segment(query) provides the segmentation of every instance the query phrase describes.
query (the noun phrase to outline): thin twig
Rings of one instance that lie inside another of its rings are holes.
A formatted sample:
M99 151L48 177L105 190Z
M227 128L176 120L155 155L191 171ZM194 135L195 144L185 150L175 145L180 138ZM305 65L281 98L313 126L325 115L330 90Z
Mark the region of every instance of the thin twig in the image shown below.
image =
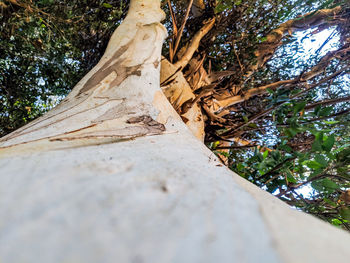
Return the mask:
M184 29L190 12L193 2L193 0L190 0L183 22L178 34L177 35L177 36L173 51L173 55L175 56L177 49L179 45L179 43L181 39L183 32Z

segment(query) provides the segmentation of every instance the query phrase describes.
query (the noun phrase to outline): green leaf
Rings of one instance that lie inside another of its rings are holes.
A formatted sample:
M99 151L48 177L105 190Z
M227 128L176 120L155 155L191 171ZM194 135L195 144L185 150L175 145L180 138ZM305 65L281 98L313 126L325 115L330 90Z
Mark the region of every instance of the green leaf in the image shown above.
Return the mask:
M243 171L245 167L244 166L242 163L238 163L237 166L237 170L239 171Z
M270 153L273 158L275 161L279 161L281 157L281 153L278 151L273 151Z
M322 182L318 181L313 181L311 184L312 188L313 188L317 191L322 191L324 190L324 186L323 186Z
M348 207L342 207L340 210L340 214L343 219L348 220L350 221L350 208Z
M309 161L304 161L303 164L312 169L319 169L324 167L319 163L313 160L307 160Z
M262 43L266 41L267 39L267 37L263 37L261 38L260 39L260 43ZM267 88L268 93L272 94L273 93L273 90L269 88ZM272 90L272 93L271 92Z
M256 155L256 156L261 163L263 160L263 156L259 151Z
M266 167L266 164L264 162L260 162L262 163L259 163L258 168L260 172L260 173L264 174L266 172L263 172Z
M266 90L270 95L274 94L275 91L270 88L267 88ZM266 41L266 37L265 40L263 37L262 42Z
M216 141L212 143L212 149L214 149L219 146L220 142L221 141Z
M347 148L343 150L337 154L337 160L341 162L347 161L350 160L350 148Z
M333 133L332 135L328 136L324 142L323 141L322 147L323 147L325 151L330 152L335 142L335 137Z
M322 184L325 188L325 189L329 191L333 191L340 188L336 183L331 180L327 178L326 178L322 180Z
M330 124L331 125L332 124L336 124L340 122L338 121L322 121L326 124Z
M326 191L330 193L334 192L335 190L340 188L336 183L331 180L327 178L325 178L325 179L313 181L311 184L311 185L315 190L320 191Z
M338 153L344 150L345 149L349 148L350 147L350 143L346 143L344 144L338 148L333 151L336 153Z
M332 219L331 222L331 224L337 226L342 225L342 222L338 219Z
M332 152L331 152L327 153L327 155L328 159L332 161L332 160L336 160L336 154Z
M293 137L300 131L297 129L293 128L290 128L286 129L286 132L289 137Z
M324 156L319 154L316 154L315 159L315 161L321 165L323 167L327 167L328 165L328 163Z
M219 13L225 11L227 9L232 9L232 3L221 3L217 4L214 11L216 12L214 13ZM240 1L238 0L237 1L238 4L236 4L236 1L235 3L236 5L242 4L238 2Z
M318 151L322 151L323 149L322 150L323 136L323 132L317 132L315 135L315 139L312 145L312 150L317 152Z
M315 170L309 175L309 178L312 178L319 175L320 174L325 170L321 168L319 168Z
M301 103L296 103L294 107L293 108L294 114L295 114L301 111L305 108L306 104L306 102L299 102Z
M268 156L269 152L267 149L263 154L263 159L267 159L265 158Z
M256 123L250 123L249 122L248 127L257 128L258 127Z
M315 140L312 145L312 150L316 152L318 151L322 151L322 144L318 141L320 140Z
M322 199L324 200L324 202L334 207L337 207L337 203L327 198Z
M278 148L280 149L287 152L292 152L293 150L290 146L286 145L283 145Z
M293 183L297 183L297 181L294 176L292 172L291 173L290 169L286 169L287 179L288 182Z
M314 110L313 114L316 116L318 116L321 109L321 106L320 105L316 106L316 108Z
M103 5L102 3L103 7L108 8L112 8L113 6L111 4L107 3L103 3Z
M325 116L325 117L330 115L332 113L333 109L333 107L326 107L324 108L323 108L320 110L318 115L321 116Z

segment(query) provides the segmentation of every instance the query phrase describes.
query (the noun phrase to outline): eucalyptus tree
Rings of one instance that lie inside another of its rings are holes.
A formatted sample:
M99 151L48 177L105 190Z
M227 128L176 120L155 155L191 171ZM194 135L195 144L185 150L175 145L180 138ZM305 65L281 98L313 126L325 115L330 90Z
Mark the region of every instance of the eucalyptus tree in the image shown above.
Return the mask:
M213 18L209 19L175 61L161 58L162 43L166 35L166 28L159 23L164 17L159 0L131 0L128 15L113 34L102 58L83 78L60 104L46 114L1 139L0 232L0 259L6 262L128 262L133 261L156 262L325 262L346 260L349 256L348 243L350 239L348 234L310 216L291 209L282 202L230 171L193 134L201 139L204 115L199 109L203 107L211 114L211 105L198 104L199 100L186 101L176 110L188 108L186 112L180 110L181 118L168 101L166 94L174 106L182 99L172 100L172 87L181 82L191 87L189 78L184 75L185 63L190 64L200 39L213 25ZM248 79L256 69L253 64L246 75ZM201 15L206 13L200 9L193 13ZM174 56L177 42L176 38L172 50ZM186 92L186 86L180 92Z

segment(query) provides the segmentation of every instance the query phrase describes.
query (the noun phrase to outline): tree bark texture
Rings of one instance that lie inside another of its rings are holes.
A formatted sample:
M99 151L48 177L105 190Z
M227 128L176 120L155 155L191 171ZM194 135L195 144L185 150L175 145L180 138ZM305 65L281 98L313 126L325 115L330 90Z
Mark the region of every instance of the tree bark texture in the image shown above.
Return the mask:
M161 45L166 33L164 27L159 23L163 16L159 0L132 0L127 18L113 35L105 54L98 65L80 81L64 102L46 115L2 139L0 153L0 262L225 262L291 262L346 262L350 255L350 235L308 215L298 212L230 171L194 136L182 121L161 91L159 77Z

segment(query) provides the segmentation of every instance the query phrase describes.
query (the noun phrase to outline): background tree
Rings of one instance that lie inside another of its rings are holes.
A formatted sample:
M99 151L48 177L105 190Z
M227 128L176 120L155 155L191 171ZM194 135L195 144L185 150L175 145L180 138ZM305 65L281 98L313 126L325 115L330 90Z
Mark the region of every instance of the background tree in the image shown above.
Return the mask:
M177 111L196 136L206 142L228 166L245 178L265 189L292 205L342 227L349 228L349 135L348 131L349 115L349 25L349 4L345 1L262 1L163 1L162 5L168 15L165 24L170 33L163 51L161 82L164 92ZM59 101L82 76L96 64L106 46L111 32L125 15L127 4L122 1L57 2L53 1L3 1L2 6L2 42L1 75L2 122L1 129L3 135L13 130L39 115ZM304 42L318 38L321 31L330 35L312 52L305 51ZM14 73L23 78L13 78Z

